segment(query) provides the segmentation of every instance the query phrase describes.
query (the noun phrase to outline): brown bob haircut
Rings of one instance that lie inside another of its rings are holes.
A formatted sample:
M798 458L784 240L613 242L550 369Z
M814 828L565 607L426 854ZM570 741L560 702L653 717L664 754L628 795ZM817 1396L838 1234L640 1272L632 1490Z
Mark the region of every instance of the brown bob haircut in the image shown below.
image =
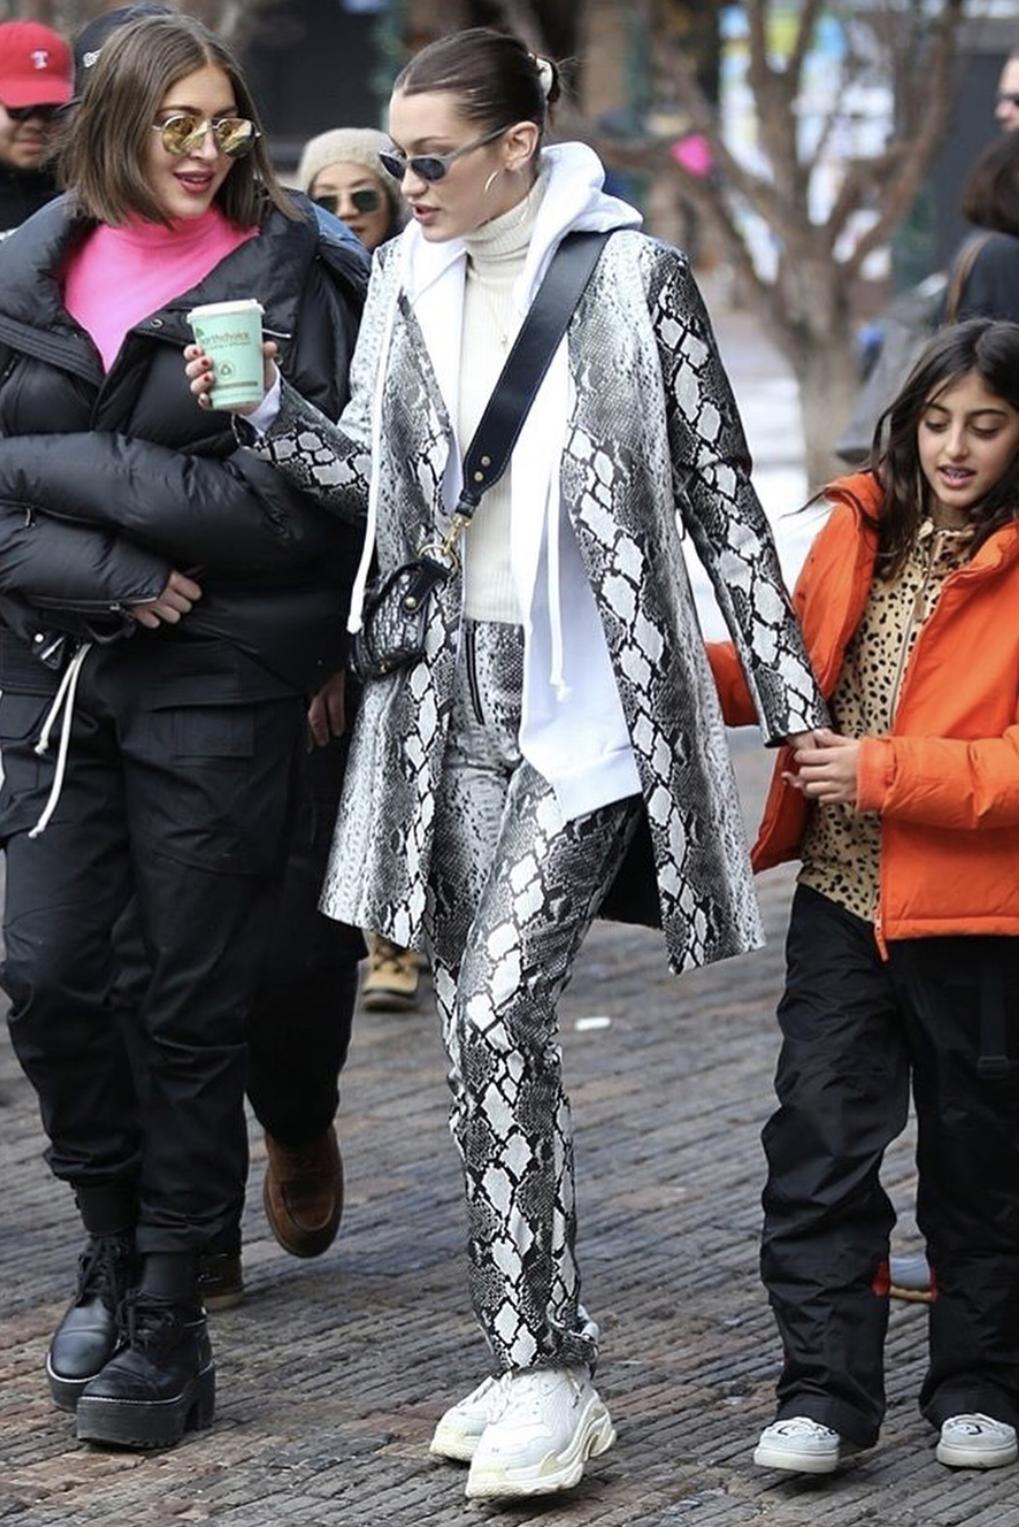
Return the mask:
M144 168L152 140L152 127L167 92L182 78L209 65L222 69L231 82L237 113L260 125L255 105L236 59L223 42L194 17L178 14L143 17L116 30L104 45L64 137L60 153L61 183L71 192L77 215L115 226L132 217L167 225L169 220L153 198ZM244 228L258 225L268 202L292 220L303 215L279 184L261 136L248 155L234 163L217 195L217 204L232 224Z

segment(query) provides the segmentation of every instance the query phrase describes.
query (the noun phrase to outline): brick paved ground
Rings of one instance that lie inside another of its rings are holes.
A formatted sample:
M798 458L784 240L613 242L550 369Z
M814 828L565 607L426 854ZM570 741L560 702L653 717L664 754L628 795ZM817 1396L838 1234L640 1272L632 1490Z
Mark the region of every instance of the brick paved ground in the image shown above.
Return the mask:
M914 1410L925 1333L922 1309L896 1306L889 1341L891 1411L882 1446L839 1478L817 1484L761 1474L749 1462L753 1438L769 1415L777 1346L755 1271L761 1173L758 1131L768 1108L774 1049L772 1024L790 879L779 873L762 886L771 943L757 956L677 981L667 976L655 936L606 927L596 930L563 1011L567 1070L577 1118L584 1291L605 1332L600 1382L618 1424L619 1442L572 1497L537 1508L496 1510L465 1503L462 1469L429 1461L426 1442L440 1410L481 1376L485 1357L466 1311L457 1166L445 1130L443 1068L431 1018L362 1018L346 1079L342 1118L350 1193L338 1246L320 1261L302 1265L284 1256L267 1235L258 1206L263 1157L256 1142L246 1234L247 1303L214 1321L222 1395L216 1428L171 1453L153 1457L87 1451L43 1395L42 1366L48 1334L61 1312L79 1238L68 1198L45 1174L32 1101L7 1048L0 1052L0 1522L25 1527L215 1522L233 1527L357 1527L465 1524L692 1524L700 1526L896 1523L916 1527L1019 1527L1015 1472L953 1475L933 1462L932 1437ZM746 740L737 758L751 812L763 781L763 758ZM912 1191L909 1149L904 1141L889 1162L887 1180L904 1209ZM577 1032L578 1017L610 1016L610 1028Z

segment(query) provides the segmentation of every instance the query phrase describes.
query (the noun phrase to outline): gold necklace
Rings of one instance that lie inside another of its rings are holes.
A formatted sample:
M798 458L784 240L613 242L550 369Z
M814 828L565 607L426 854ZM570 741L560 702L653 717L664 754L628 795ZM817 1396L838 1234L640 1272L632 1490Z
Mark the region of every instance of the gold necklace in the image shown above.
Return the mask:
M511 334L507 330L501 314L487 286L480 278L475 277L475 288L481 296L490 321L496 333L499 348L504 351L508 351L511 340Z

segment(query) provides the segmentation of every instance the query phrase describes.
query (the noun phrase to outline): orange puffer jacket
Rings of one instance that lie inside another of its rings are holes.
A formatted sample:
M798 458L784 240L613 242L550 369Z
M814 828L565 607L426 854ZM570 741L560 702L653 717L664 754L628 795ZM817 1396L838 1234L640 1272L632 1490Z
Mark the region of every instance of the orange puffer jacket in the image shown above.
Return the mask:
M862 742L858 770L859 809L882 814L880 897L876 929L879 941L960 933L1019 935L1019 525L1013 524L991 535L972 560L946 578L936 608L919 634L905 674L891 735ZM824 696L834 693L847 644L862 617L873 576L881 490L870 473L840 479L825 492L835 508L811 548L793 599ZM780 751L752 859L757 871L798 856L809 804L780 778L791 762L789 749ZM735 650L728 644L708 644L708 653L728 724L751 724L756 720Z

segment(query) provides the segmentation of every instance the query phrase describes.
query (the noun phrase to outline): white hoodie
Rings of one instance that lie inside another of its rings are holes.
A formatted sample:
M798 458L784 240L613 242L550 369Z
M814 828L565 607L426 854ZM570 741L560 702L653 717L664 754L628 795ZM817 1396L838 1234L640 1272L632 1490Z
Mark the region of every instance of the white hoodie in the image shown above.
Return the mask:
M523 756L552 785L565 821L635 793L641 788L597 607L568 517L562 511L559 477L566 430L574 402L568 359L568 341L563 339L522 430L511 461L511 559L519 607L525 614L525 661L520 745ZM541 155L541 174L548 179L522 274L513 293L520 317L526 313L562 236L571 231L607 231L641 224L638 211L603 192L604 171L596 155L583 144L571 143L547 148ZM466 252L462 239L430 244L413 222L401 234L401 287L414 308L450 420L457 419ZM442 488L448 511L455 508L463 475L459 453L453 441ZM350 630L360 629L363 580L359 579L351 606ZM370 504L366 554L374 544L375 503ZM381 449L381 418L376 407L373 452ZM388 339L380 357L379 382L385 374Z

